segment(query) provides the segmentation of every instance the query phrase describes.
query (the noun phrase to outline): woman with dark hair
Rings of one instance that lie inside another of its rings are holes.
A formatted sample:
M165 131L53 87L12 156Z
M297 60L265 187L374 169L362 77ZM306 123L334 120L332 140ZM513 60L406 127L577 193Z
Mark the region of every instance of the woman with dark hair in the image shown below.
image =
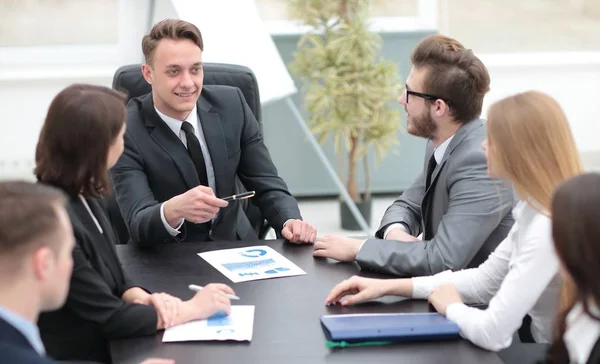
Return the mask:
M555 193L552 204L552 233L556 252L558 256L565 285L563 292L568 293L564 298L567 303L559 312L556 322L556 336L549 353L549 363L600 363L600 240L600 174L589 173L572 178L560 186Z
M73 251L74 266L67 301L60 310L40 315L39 323L42 338L49 356L61 360L85 360L109 362L108 340L112 339L153 334L158 330L193 320L206 318L220 311L229 313L230 302L226 295L235 293L229 286L211 283L187 302L164 293L149 293L129 280L118 259L114 246L117 239L99 200L110 193L108 171L118 160L124 149L125 115L125 99L120 93L102 86L77 84L68 87L58 94L51 104L37 144L35 173L39 181L61 188L70 196L68 210L77 243Z

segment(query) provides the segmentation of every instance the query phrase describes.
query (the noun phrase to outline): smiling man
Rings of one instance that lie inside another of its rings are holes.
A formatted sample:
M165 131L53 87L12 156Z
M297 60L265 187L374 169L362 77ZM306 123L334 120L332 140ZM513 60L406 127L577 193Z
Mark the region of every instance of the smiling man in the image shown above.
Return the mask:
M313 243L316 237L316 229L302 220L296 200L291 196L284 181L279 177L259 130L259 125L239 89L227 86L203 86L202 52L204 47L200 31L195 25L181 20L167 19L156 24L142 40L142 47L146 62L142 67L143 76L152 87L152 93L131 100L127 106L127 131L125 137L125 151L112 172L118 203L132 240L145 246L165 242L221 240L257 240L257 236L239 201L226 202L222 198L236 193L236 175L248 190L257 191L254 201L271 226L289 241L300 243Z
M387 210L374 239L360 240L336 236L325 237L316 242L314 255L345 261L357 261L361 267L402 276L430 275L447 270L458 270L468 267L475 267L482 263L506 236L514 222L511 212L514 202L512 188L508 183L492 179L488 175L485 154L481 146L486 137L485 123L480 118L484 96L489 89L490 78L486 67L473 53L456 40L440 35L433 35L424 39L411 54L412 67L406 82L405 90L398 100L407 113L407 131L412 135L428 139L423 169L414 182ZM417 238L422 233L422 240Z

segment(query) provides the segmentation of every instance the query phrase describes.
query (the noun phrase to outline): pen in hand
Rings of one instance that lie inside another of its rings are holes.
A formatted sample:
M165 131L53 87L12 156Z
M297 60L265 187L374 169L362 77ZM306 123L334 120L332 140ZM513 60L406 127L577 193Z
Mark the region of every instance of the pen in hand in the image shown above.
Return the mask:
M255 191L247 191L249 192L245 192L238 194L222 198L221 199L225 201L232 201L245 199L254 197L255 195Z
M203 288L202 286L194 285L195 284L190 284L188 287L189 289L197 292L198 291L202 290ZM227 298L228 298L231 300L238 300L241 299L237 296L229 294L226 294Z

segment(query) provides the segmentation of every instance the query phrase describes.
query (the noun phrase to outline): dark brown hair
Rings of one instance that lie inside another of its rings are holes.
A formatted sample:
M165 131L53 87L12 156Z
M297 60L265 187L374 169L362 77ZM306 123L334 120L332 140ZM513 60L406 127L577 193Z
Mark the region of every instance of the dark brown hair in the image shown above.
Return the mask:
M47 245L56 250L57 246L53 243L54 239L49 239L48 236L56 232L59 222L58 209L64 207L65 201L64 195L59 190L46 185L20 181L11 181L7 182L0 182L0 255L3 259L2 266L14 262L15 268L21 264L21 259L28 252L43 245Z
M550 361L558 363L569 362L567 350L563 340L563 335L566 329L566 317L576 302L581 303L586 314L600 321L600 317L595 316L590 310L589 305L590 300L600 305L600 282L598 278L600 274L600 242L598 238L600 232L600 173L587 173L570 179L559 186L554 195L552 206L552 233L556 252L562 265L568 273L567 285L571 285L572 295L570 303L559 312L555 322L556 326L554 341L550 350Z
M489 91L490 77L484 64L475 56L471 50L465 49L461 43L454 39L441 35L432 35L424 39L411 54L411 63L417 68L427 68L424 84L424 88L422 92L437 96L448 102L451 114L459 122L467 122L479 117L481 113L484 95ZM425 102L432 103L431 99Z
M184 39L188 39L194 42L203 52L203 42L200 30L193 24L182 20L174 19L165 19L154 25L149 34L145 35L142 40L142 50L147 64L152 65L154 52L160 40L165 38L177 40Z
M100 197L110 193L107 168L107 160L109 148L115 141L124 125L125 117L125 97L117 91L101 86L82 84L74 84L61 91L54 99L51 104L37 144L35 174L39 181L60 187L73 197L79 194L89 197Z

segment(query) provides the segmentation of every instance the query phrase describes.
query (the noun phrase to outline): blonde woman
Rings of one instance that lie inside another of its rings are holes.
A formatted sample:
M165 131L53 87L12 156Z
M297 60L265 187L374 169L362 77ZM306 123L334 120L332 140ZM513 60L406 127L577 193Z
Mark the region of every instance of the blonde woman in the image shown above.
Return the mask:
M495 351L508 347L527 314L531 317L530 334L535 342L546 343L551 339L551 321L555 311L560 289L558 274L559 263L553 249L550 213L552 195L556 187L565 180L582 172L581 163L566 116L556 101L549 96L538 92L530 91L505 98L492 105L488 111L487 138L483 145L488 161L489 176L511 180L520 200L514 210L515 224L505 239L480 267L456 272L446 271L432 276L407 279L369 279L355 276L335 286L326 299L327 305L339 302L344 306L388 295L404 296L429 300L437 310L459 325L462 336L483 348ZM467 306L476 303L488 303L487 309L483 310Z

